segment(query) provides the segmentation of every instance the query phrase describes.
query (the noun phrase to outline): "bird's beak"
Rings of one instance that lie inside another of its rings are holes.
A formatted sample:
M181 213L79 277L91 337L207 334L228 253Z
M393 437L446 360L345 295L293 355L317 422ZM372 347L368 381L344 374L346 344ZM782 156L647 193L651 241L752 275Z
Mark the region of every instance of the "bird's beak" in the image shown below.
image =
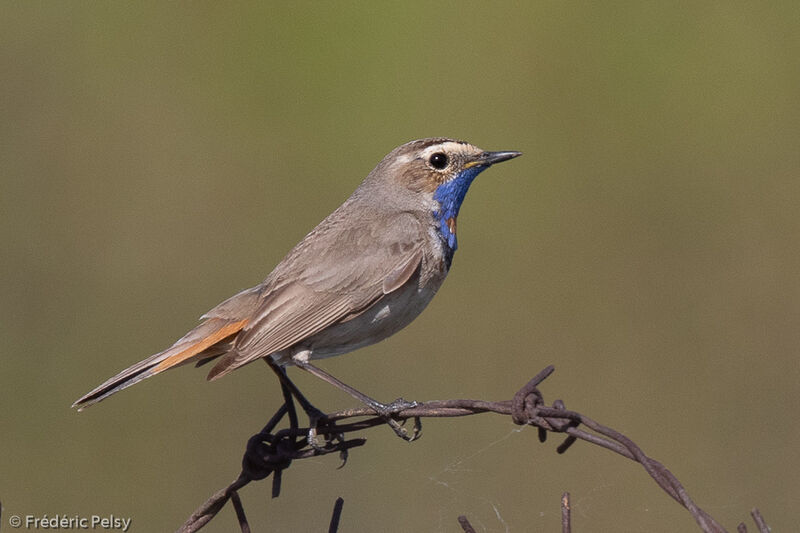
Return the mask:
M522 155L522 152L516 151L493 151L495 152L485 151L480 154L472 161L463 166L464 168L468 168L476 166L489 166L493 164L505 161Z

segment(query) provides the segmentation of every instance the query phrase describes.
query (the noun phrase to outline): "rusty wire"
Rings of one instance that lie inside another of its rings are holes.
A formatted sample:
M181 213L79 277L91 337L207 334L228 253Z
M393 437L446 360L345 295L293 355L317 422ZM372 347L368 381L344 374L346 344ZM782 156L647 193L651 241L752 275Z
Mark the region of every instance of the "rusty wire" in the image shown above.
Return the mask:
M581 414L567 409L562 401L556 399L551 406L545 404L537 386L554 371L554 366L547 366L515 394L512 400L495 402L462 399L424 402L393 415L399 421L412 419L418 428L421 418L457 417L491 412L511 416L515 424L537 426L540 441L545 442L548 432L567 434L566 438L557 448L557 453L563 453L579 439L605 448L642 465L645 470L667 494L689 511L702 531L709 533L726 533L725 529L706 512L696 505L678 479L659 462L649 457L628 437ZM326 415L316 428L316 434L324 439L324 444L311 446L308 439L309 428L298 428L294 402L284 390L284 403L260 432L249 439L242 463L242 470L238 477L226 487L216 492L189 517L177 533L194 533L214 518L230 498L234 506L241 531L245 533L250 531L237 491L252 481L260 480L272 475L272 497L279 497L282 473L296 460L338 452L345 462L349 451L366 443L364 438L346 439L345 435L385 424L368 406L343 410ZM569 516L569 494L562 495L562 532L571 532ZM758 510L754 508L751 513L759 533L767 533L769 529ZM338 499L329 531L336 531L342 504ZM290 418L290 427L273 432L284 416ZM457 518L465 532L471 528L465 515ZM747 532L746 526L741 522L736 531ZM353 418L361 420L340 423Z

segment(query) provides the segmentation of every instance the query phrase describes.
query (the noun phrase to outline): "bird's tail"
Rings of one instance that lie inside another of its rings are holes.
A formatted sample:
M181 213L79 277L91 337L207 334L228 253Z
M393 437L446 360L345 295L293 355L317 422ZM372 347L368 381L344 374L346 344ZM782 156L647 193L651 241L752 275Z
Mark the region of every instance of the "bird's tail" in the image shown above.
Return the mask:
M119 391L147 378L179 365L191 362L212 359L227 352L232 345L231 340L246 324L248 320L233 321L220 318L210 318L185 335L169 348L159 353L153 355L122 371L76 401L73 406L80 410L98 402Z

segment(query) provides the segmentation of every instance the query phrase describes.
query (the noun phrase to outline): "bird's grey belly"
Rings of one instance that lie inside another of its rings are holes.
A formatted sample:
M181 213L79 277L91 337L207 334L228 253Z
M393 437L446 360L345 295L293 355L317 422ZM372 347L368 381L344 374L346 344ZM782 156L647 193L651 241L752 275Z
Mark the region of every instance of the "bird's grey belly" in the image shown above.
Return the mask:
M394 334L409 324L424 310L435 294L439 284L430 283L420 290L415 282L407 285L383 297L369 308L350 318L330 326L324 330L306 339L291 349L275 355L283 364L292 364L288 359L293 355L302 352L311 359L319 359L342 354L376 343ZM431 285L438 285L434 289Z

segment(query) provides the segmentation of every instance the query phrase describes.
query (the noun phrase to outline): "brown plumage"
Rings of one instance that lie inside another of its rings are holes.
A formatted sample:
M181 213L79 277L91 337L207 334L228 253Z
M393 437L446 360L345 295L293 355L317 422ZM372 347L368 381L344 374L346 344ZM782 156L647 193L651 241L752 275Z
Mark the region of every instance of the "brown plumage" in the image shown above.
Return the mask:
M213 380L258 358L271 357L279 365L342 354L384 339L409 324L431 300L447 274L455 247L456 216L465 192L475 175L493 163L516 157L519 152L486 152L461 141L438 138L418 140L402 145L386 156L346 201L297 244L263 282L224 301L202 316L202 322L169 348L138 363L116 375L75 402L81 409L141 380L179 365L195 361L199 365L219 357L207 377Z

